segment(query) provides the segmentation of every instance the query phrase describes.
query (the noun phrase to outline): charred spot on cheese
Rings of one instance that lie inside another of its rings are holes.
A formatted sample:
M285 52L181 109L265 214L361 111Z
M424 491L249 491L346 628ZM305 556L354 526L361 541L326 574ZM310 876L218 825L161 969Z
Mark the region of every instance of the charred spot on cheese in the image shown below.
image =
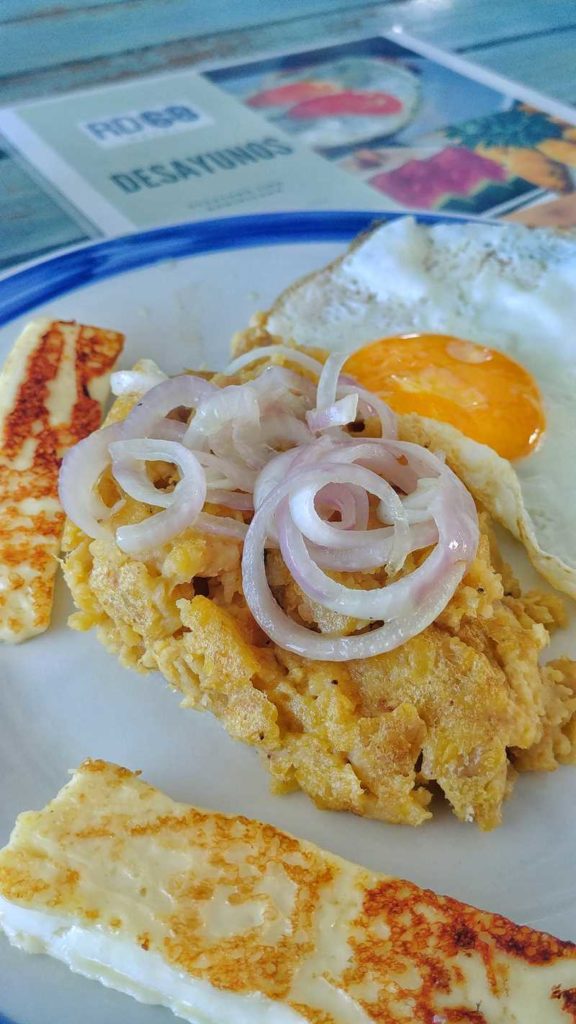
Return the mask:
M40 319L30 323L17 340L0 374L0 640L14 643L46 630L50 620L55 573L64 518L58 499L58 471L62 457L67 450L100 425L103 405L108 393L109 374L123 346L123 336L116 332L74 323Z
M576 986L569 989L563 989L559 986L555 986L552 990L552 997L559 1000L566 1014L571 1014L574 1021L576 1021Z

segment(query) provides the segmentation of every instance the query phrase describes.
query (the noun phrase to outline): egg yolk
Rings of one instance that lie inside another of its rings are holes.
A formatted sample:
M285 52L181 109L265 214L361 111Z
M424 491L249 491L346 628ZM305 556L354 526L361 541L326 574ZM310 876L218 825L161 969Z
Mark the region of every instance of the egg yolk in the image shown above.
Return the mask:
M398 413L412 412L451 424L468 437L491 447L503 457L512 460L527 456L536 445L545 425L541 396L534 380L523 367L499 351L446 335L416 334L380 339L358 350L346 362L344 370L355 377L361 385L375 392Z

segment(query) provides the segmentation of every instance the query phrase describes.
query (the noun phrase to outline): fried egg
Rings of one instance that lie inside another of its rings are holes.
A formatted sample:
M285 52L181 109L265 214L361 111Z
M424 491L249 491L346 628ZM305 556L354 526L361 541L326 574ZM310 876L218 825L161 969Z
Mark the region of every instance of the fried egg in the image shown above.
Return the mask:
M454 468L494 516L524 543L536 568L553 584L576 598L576 532L572 526L576 499L576 464L572 455L576 432L576 235L514 224L419 224L412 218L399 218L358 239L341 259L289 288L257 324L266 331L304 345L356 352L346 369L359 375L364 384L382 392L401 413L401 435L450 452ZM454 353L466 354L468 342L480 346L490 354L484 362L454 358ZM377 342L377 347L358 354L357 349ZM450 336L450 341L434 339L430 335ZM404 337L419 334L419 340Z
M536 382L522 366L501 352L447 335L417 334L382 339L358 350L345 364L345 369L366 387L376 392L398 413L415 413L451 424L468 437L492 447L499 455L512 460L529 455L536 447L546 427L542 400Z

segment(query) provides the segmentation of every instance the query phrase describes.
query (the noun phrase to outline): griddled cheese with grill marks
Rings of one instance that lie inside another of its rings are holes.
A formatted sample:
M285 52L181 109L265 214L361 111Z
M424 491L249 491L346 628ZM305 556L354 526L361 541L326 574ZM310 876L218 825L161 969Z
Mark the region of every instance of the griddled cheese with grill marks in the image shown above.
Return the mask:
M103 404L108 394L109 373L122 349L123 337L120 333L74 323L37 319L27 326L12 349L0 374L0 641L18 642L45 630L50 622L55 575L64 515L58 500L58 472L63 453L100 425Z
M11 942L26 951L50 953L79 972L146 1002L160 1003L194 1024L524 1024L569 1024L573 1022L576 993L576 946L397 879L370 872L260 822L205 811L175 802L127 770L102 761L86 761L59 795L42 811L22 814L0 859L0 921Z

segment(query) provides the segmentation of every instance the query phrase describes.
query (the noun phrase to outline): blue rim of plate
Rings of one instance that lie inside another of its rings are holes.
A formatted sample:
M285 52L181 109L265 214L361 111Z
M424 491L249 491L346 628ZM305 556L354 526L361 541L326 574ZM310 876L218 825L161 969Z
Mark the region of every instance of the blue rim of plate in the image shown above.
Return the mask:
M135 233L84 246L43 260L16 271L0 280L0 327L48 302L78 289L118 275L169 260L175 260L222 251L287 244L301 244L327 242L347 242L376 223L394 220L407 214L398 212L374 211L296 211L292 213L277 213L188 222ZM422 223L491 223L485 218L415 213L415 218ZM15 1020L0 1011L0 1024L18 1024Z
M407 214L398 212L374 211L294 211L189 222L143 231L87 245L43 260L15 271L0 281L0 327L48 302L78 289L127 272L144 268L162 262L223 251L288 244L301 244L337 241L348 242L375 223L394 220ZM485 218L415 213L418 222L429 224L461 222L491 223Z

